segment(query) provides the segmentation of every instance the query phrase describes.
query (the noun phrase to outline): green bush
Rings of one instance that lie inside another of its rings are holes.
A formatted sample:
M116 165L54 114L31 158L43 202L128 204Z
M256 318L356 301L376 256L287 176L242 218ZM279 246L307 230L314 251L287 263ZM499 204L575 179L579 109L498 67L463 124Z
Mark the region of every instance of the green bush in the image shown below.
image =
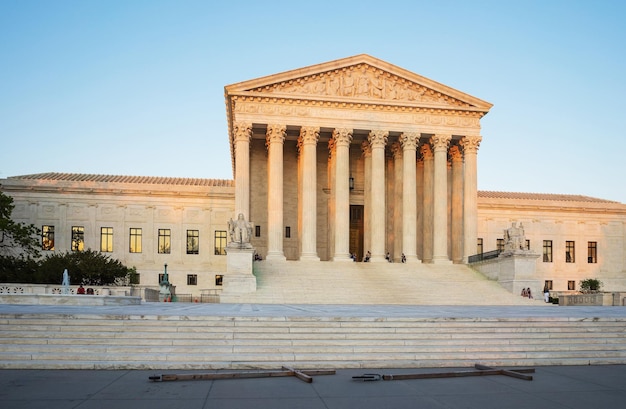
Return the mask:
M580 281L579 286L581 290L581 292L586 293L591 293L600 291L601 288L603 284L601 280L590 278L589 279L585 279Z

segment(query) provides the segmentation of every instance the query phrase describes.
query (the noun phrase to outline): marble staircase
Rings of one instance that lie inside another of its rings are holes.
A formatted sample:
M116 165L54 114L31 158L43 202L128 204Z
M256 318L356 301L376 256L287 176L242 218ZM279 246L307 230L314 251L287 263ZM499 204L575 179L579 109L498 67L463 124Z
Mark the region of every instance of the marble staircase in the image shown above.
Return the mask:
M361 316L274 316L211 316L207 308L207 315L126 315L66 313L60 314L0 314L0 368L43 369L194 369L198 370L219 369L278 368L285 365L301 368L361 368L468 367L477 362L492 366L626 364L626 336L623 319L599 319L540 316L521 318L436 317L384 316L369 315Z
M426 264L378 263L283 261L268 261L254 262L254 273L257 278L257 291L253 294L221 296L221 302L233 303L310 304L360 304L413 305L543 305L539 288L533 290L538 298L531 300L509 292L493 281L465 265L457 264L442 265Z

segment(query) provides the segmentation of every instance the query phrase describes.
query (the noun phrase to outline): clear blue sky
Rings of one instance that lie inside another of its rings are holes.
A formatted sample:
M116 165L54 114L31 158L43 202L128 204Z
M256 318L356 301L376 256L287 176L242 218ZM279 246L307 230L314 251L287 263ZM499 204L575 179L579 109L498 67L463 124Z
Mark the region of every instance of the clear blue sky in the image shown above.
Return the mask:
M215 178L232 179L223 90L225 85L362 53L366 53L495 104L483 121L478 180L480 190L579 194L626 202L626 79L626 2L601 0L469 1L274 1L46 0L0 0L0 178L42 172L61 172Z

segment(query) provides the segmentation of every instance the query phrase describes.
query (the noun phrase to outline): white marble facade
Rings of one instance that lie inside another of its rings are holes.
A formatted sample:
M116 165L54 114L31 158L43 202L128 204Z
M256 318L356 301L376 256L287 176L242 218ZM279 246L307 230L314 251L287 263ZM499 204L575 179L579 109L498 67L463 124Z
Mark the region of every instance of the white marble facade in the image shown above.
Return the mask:
M556 290L567 289L568 282L595 276L626 290L626 204L568 195L543 195L478 192L478 153L481 142L480 119L490 111L489 103L365 54L351 57L226 86L225 92L234 181L60 174L9 177L0 181L3 191L15 198L15 220L55 227L55 251L70 251L72 226L84 226L84 248L100 249L101 227L113 228L113 256L127 265L137 267L143 285L157 284L165 262L178 293L200 294L201 290L219 288L217 277L227 273L226 255L215 253L215 235L228 234L228 221L241 215L253 224L250 243L262 258L272 260L305 260L315 262L350 262L352 252L360 259L371 251L371 262L384 262L387 254L396 262L404 255L407 263L464 263L481 249L476 244L481 238L483 251L495 250L504 230L514 222L522 222L532 250L543 255L543 241L552 241L552 262L537 261L536 280L552 280ZM140 253L129 253L131 228L142 228L142 248ZM199 254L187 254L187 231L199 232ZM171 252L159 253L159 229L171 232ZM594 263L587 263L588 243L598 246ZM565 260L566 244L575 248L575 262ZM189 275L196 275L196 284L187 285Z

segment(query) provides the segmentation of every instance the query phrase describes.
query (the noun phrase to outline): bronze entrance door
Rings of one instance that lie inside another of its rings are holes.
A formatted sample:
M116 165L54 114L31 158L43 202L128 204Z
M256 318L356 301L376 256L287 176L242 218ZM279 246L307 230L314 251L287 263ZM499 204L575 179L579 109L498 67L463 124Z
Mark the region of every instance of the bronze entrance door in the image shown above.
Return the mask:
M363 205L350 205L350 237L349 250L351 254L356 254L356 260L361 261L364 255L363 248L364 224Z

